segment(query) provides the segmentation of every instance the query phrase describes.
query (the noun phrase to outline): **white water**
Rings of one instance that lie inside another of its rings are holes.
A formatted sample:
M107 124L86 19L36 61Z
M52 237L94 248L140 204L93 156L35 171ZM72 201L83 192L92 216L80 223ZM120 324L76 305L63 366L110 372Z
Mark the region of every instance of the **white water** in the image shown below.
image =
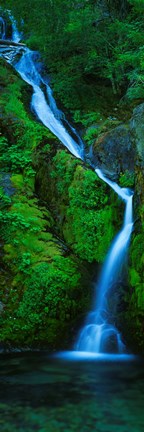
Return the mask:
M13 42L19 43L21 39L21 35L18 30L17 27L16 22L12 17L12 25L13 23L12 28L12 38Z
M0 18L0 31L1 29L0 34L0 38L3 40L5 40L6 36L6 27L4 19L1 17Z
M10 10L7 10L8 15L10 20L11 20L12 26L12 41L17 43L20 42L22 35L18 30L17 28L17 24L16 21L12 15Z
M97 288L98 294L97 301L94 301L93 311L89 313L85 324L81 332L76 345L74 356L77 356L76 351L86 353L94 353L99 356L102 355L105 359L105 354L109 352L114 354L123 358L125 350L125 347L121 339L121 335L115 326L111 317L108 304L108 296L114 283L116 283L118 278L122 274L123 265L128 247L133 226L132 215L132 193L127 189L120 188L117 184L105 177L99 168L95 169L96 174L114 190L125 202L125 208L124 223L120 232L113 241L105 261ZM31 85L33 89L33 94L31 104L32 109L36 114L38 118L47 128L51 130L69 150L72 154L78 158L83 159L83 145L74 128L69 125L70 129L76 136L78 143L69 135L62 122L63 115L58 109L51 90L46 80L44 80L37 70L34 59L34 53L27 48L16 49L12 60L11 56L5 58L12 64L19 73L24 81ZM15 21L13 23L13 40L19 42L20 38ZM21 53L20 61L16 62L15 58L18 52Z
M132 212L132 192L127 189L120 188L116 183L106 178L103 174L100 169L96 169L95 171L97 175L111 187L126 203L123 227L112 243L104 264L97 287L98 296L96 301L94 301L93 311L89 313L84 326L79 336L76 346L76 350L84 352L93 352L98 354L102 353L113 352L121 354L125 352L125 347L121 339L121 335L115 326L109 308L109 299L111 290L118 280L122 273L124 263L133 227Z
M59 118L59 111L54 103L54 99L52 95L52 92L47 83L43 79L38 72L33 61L33 52L26 48L23 53L21 58L15 66L16 69L24 80L33 87L33 94L31 104L32 109L36 114L39 119L51 132L55 134L59 139L69 150L72 154L78 158L83 158L83 148L79 146L73 138L69 134L64 127L62 122ZM50 107L47 100L46 93L51 102L51 108ZM44 86L45 84L46 94L44 92L41 87L42 83ZM54 113L51 109L53 107Z

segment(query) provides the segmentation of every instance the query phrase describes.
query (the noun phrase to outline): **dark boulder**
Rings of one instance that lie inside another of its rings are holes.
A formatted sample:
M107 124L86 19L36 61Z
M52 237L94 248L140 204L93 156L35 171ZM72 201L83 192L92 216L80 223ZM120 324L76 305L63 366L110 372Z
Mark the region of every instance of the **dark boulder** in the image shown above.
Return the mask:
M131 132L129 126L125 125L121 125L100 137L94 147L94 154L95 164L102 169L104 173L113 179L118 179L119 175L127 170L132 173L134 172L135 151L135 147Z

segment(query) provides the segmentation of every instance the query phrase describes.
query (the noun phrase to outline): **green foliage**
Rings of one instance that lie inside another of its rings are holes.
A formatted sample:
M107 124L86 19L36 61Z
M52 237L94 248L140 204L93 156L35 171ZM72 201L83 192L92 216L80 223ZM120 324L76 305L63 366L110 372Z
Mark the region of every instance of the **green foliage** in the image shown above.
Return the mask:
M11 198L6 194L5 193L2 187L0 187L0 209L4 209L8 207L9 204L10 206L11 202ZM2 215L4 213L1 213L1 217Z
M81 308L81 305L76 305L76 298L80 296L81 291L80 280L81 275L78 270L78 264L73 256L67 258L63 256L63 249L58 243L56 238L50 232L53 221L48 211L44 208L39 208L37 199L29 199L27 202L27 196L22 196L18 194L13 197L13 203L9 208L5 207L1 214L2 229L1 234L5 242L4 249L5 254L4 257L5 264L9 266L10 272L13 278L8 298L6 302L5 318L2 324L1 336L2 340L11 340L21 343L31 343L38 340L48 340L49 344L54 342L58 335L53 333L52 327L50 336L47 327L48 319L56 319L57 325L54 323L55 332L59 325L59 321L70 321ZM9 316L11 316L11 320L9 324Z
M90 127L86 132L86 133L84 137L84 139L89 146L94 144L94 143L100 132L100 128L98 127Z
M137 284L138 286L140 282L140 277L137 271L133 268L130 270L130 280L131 286L135 288Z
M134 173L130 173L129 171L125 171L125 173L121 173L119 181L119 183L121 187L132 188L134 187L135 177Z
M96 122L102 121L101 114L98 112L92 112L88 113L84 115L83 116L81 122L85 127L88 127L92 125L90 124L94 124Z
M126 295L127 306L126 317L126 324L128 328L128 339L130 339L130 343L135 345L134 346L135 351L144 351L143 334L143 325L144 303L144 280L143 276L144 260L144 231L143 210L141 213L142 222L139 226L138 232L136 231L133 236L132 243L130 251L130 256L131 258L129 272L129 278L130 288Z
M5 137L1 134L0 141L0 167L5 172L1 175L0 200L0 213L1 239L3 243L3 265L8 274L8 278L0 286L1 297L5 304L4 312L0 318L1 322L1 340L23 344L32 343L43 340L52 345L59 339L59 327L65 326L81 311L83 302L76 302L76 298L81 298L82 287L80 283L81 275L79 271L80 262L72 254L66 257L63 245L54 234L54 222L50 213L38 200L35 196L34 184L35 174L33 162L34 158L37 166L39 156L48 155L53 144L53 135L45 128L31 119L26 112L23 103L23 82L4 64L0 64L3 79L5 83L1 97L2 117L2 129L5 133ZM59 167L59 175L62 176L63 168L67 163L65 179L66 185L71 179L72 168L69 164L68 155L62 151ZM7 180L9 186L8 193L4 193L4 185L7 191ZM78 162L73 157L74 168Z
M85 260L89 262L102 261L115 232L116 220L112 222L113 210L110 199L106 196L107 186L101 183L94 172L83 168L82 164L64 151L58 151L52 161L46 167L47 175L41 181L44 185L43 190L47 189L47 194L43 194L43 199L47 200L57 224L57 233L65 239L72 252L67 250L68 256L55 235L53 218L45 208L41 208L38 201L34 196L34 183L35 173L32 160L35 159L35 165L39 164L39 150L44 164L45 157L50 151L50 143L52 136L44 127L32 120L31 116L26 113L23 101L25 86L17 76L12 73L11 68L1 62L0 67L2 94L1 106L4 137L0 137L0 168L12 172L12 182L17 191L11 198L1 190L1 234L4 242L5 264L12 273L5 312L5 321L2 328L2 340L9 340L30 342L38 339L53 341L59 325L75 316L82 308L80 301L82 288L80 284L79 263ZM18 26L23 17L23 31L26 36L29 46L40 51L52 77L52 86L64 105L73 112L76 107L75 120L87 129L85 138L88 144L92 144L98 134L102 131L104 120L99 113L99 102L101 85L109 88L121 98L126 92L129 99L143 98L144 66L143 33L143 0L132 0L121 2L105 1L104 10L100 2L88 1L84 0L71 2L64 0L51 1L33 0L33 14L29 13L31 1L8 0L7 4L18 21ZM139 311L143 310L144 304L142 270L144 261L143 252L143 234L137 232L133 239L131 254L130 282L133 289L131 300L132 308L136 304ZM121 176L121 186L126 187L133 187L134 180L126 173ZM2 297L5 291L5 285L2 289ZM5 8L5 1L0 2ZM137 315L138 327L140 321ZM78 260L73 254L77 254Z
M56 167L56 169L52 170L50 175L51 177L52 178L57 180L57 191L60 196L64 195L66 200L67 196L67 190L73 178L73 175L76 167L78 163L78 160L73 158L71 155L67 154L65 150L60 150L53 159L54 167Z
M54 197L53 195L53 191L48 190L47 199L51 204L52 201L52 208L54 208L54 216L57 217L58 223L61 228L60 233L62 233L66 242L79 257L88 261L91 262L95 260L102 262L106 252L113 237L115 232L113 221L113 209L112 205L109 205L106 185L102 183L93 171L89 169L84 169L80 162L74 159L63 150L58 152L52 161L52 166L49 175L54 180ZM39 181L45 183L45 174L43 171Z
M31 151L26 149L24 153L22 149L18 149L17 145L12 145L11 147L6 149L6 145L5 148L5 150L0 158L1 166L8 169L9 167L12 171L17 172L23 172L23 171L25 168L28 172L29 170L32 162L31 159ZM35 175L34 171L31 171L31 175Z
M143 98L144 67L143 63L143 0L132 0L120 2L118 1L114 2L105 0L104 5L100 2L87 1L83 0L81 3L56 0L48 3L42 0L33 0L33 13L29 14L29 8L31 8L30 0L28 0L26 8L24 0L17 1L8 0L7 7L11 9L17 20L20 27L20 17L24 19L23 28L24 33L31 48L40 50L53 78L53 88L65 106L72 110L76 109L81 111L90 109L93 111L98 106L97 81L101 81L103 85L111 85L113 92L120 94L126 91L129 98ZM5 2L2 0L2 6L5 7ZM19 92L16 86L15 91Z
M108 199L105 186L101 185L100 180L96 178L95 173L89 170L84 170L78 166L75 172L74 178L69 190L69 208L67 211L66 236L69 236L70 226L73 236L71 241L74 251L82 258L90 262L94 260L102 262L106 252L112 239L114 232L112 221L112 208L107 205ZM77 190L77 194L75 194L75 190Z
M52 335L49 335L49 319L53 328L53 321L56 332L59 321L63 322L67 321L75 315L75 311L77 310L76 299L74 292L76 286L78 289L80 275L73 259L58 256L53 258L53 264L42 262L31 268L29 274L25 280L25 288L22 296L21 292L21 300L17 303L17 307L14 308L13 317L14 317L11 321L10 329L14 334L10 337L14 340L18 339L20 341L28 342L40 340L48 341L53 344L57 336L52 329ZM30 257L28 253L23 256L23 267L21 270L24 274L26 270L30 265ZM15 288L11 290L11 296L16 299ZM57 322L57 326L55 327L56 322Z

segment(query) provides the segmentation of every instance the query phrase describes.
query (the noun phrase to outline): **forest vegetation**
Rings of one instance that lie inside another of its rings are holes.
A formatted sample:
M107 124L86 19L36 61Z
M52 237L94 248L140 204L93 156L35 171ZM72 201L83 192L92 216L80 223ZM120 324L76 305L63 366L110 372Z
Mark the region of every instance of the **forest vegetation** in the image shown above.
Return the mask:
M22 346L38 344L47 344L51 347L67 346L73 333L89 308L93 294L92 281L104 258L113 237L120 227L123 205L109 188L97 178L94 172L84 163L73 157L50 132L35 119L29 108L31 90L18 76L14 70L1 59L0 66L1 107L0 164L0 187L1 203L0 214L2 251L1 282L1 341ZM50 83L59 106L65 111L72 122L76 123L84 138L88 148L103 137L105 133L126 120L128 124L133 108L142 103L144 98L144 47L143 43L144 25L144 0L96 0L18 0L7 0L7 7L15 18L23 40L29 48L40 53L39 66L45 75L50 76ZM125 187L135 187L136 193L135 208L136 226L130 253L129 270L126 287L120 287L123 298L119 306L118 322L121 329L125 324L125 336L131 345L135 344L135 350L144 350L143 329L144 324L143 259L144 242L143 197L144 186L143 179L144 157L141 152L137 157L136 169L133 175L127 171L119 173L119 183ZM11 38L11 24L5 6L5 1L1 0L1 11L7 22L7 34Z

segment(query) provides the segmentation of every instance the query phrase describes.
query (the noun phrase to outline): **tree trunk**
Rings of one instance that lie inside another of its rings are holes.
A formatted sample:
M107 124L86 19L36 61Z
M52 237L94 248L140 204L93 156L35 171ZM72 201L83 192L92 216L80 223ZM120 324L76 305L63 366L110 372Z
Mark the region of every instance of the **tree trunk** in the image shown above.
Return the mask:
M4 40L0 39L0 47L1 45L4 46L27 46L23 43L20 43L14 42L10 40Z

